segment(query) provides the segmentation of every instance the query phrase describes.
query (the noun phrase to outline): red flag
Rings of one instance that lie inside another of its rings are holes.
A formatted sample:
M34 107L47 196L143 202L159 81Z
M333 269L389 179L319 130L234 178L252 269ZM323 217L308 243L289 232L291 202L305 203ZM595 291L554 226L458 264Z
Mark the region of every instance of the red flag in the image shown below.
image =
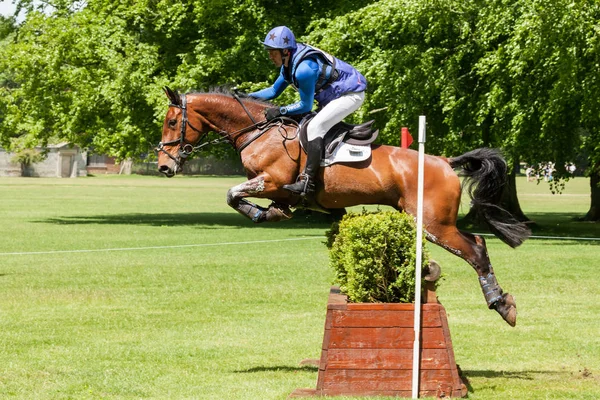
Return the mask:
M407 148L412 144L413 140L412 136L409 132L407 127L402 127L401 132L401 147L403 148Z

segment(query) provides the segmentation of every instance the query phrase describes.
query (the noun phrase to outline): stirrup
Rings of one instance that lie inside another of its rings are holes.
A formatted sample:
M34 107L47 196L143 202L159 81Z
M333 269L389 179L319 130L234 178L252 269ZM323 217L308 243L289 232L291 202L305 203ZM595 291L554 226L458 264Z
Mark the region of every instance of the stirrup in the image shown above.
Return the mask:
M306 196L306 195L314 192L314 185L311 181L311 177L306 174L300 174L297 178L295 184L289 184L283 185L283 189L290 191L301 196Z

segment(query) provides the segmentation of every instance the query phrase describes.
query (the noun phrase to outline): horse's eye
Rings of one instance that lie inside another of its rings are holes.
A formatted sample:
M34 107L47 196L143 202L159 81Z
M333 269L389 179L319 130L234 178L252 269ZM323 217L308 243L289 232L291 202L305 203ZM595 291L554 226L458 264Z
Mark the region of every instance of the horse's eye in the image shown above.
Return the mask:
M177 124L177 120L175 119L170 119L168 123L169 127L174 128Z

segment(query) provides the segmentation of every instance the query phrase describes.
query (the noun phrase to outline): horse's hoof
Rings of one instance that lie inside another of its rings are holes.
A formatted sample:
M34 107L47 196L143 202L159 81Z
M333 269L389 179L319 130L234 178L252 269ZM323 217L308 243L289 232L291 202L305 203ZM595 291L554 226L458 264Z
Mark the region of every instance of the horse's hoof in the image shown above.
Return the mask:
M503 296L502 300L499 301L496 306L496 310L511 327L516 327L516 322L517 314L516 303L513 296L506 292Z
M291 219L293 215L289 209L289 207L287 210L280 208L274 207L270 207L267 211L265 220L271 222L276 222Z
M503 300L506 305L514 307L516 310L516 303L513 296L511 294L507 293L503 294Z
M515 327L516 325L517 312L516 307L511 306L505 315L502 315L504 319L511 327Z

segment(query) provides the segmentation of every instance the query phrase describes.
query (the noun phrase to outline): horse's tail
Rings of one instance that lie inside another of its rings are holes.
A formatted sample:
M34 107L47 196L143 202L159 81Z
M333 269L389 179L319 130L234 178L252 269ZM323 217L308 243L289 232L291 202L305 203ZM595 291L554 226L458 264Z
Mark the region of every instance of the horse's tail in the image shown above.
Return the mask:
M507 182L507 165L499 150L486 148L481 148L466 153L460 156L447 159L452 168L461 168L462 175L466 177L462 185L467 190L472 201L472 207L480 219L485 221L492 233L513 248L518 246L531 235L531 231L524 223L519 221L507 211L500 207L500 203L503 189Z

